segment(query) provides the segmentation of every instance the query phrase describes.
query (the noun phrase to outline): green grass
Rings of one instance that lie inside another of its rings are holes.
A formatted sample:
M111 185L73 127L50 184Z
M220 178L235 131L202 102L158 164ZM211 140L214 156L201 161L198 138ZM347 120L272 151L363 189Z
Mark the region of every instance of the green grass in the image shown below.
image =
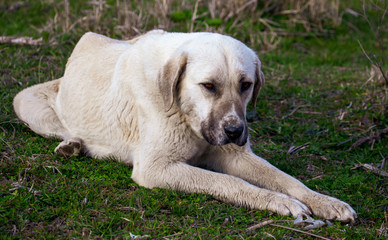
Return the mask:
M146 189L135 184L130 177L132 169L113 160L100 160L83 157L64 159L52 153L58 142L53 139L45 139L35 134L17 120L12 108L12 100L17 92L28 86L60 77L74 45L88 27L79 26L72 33L65 33L59 28L41 33L40 29L60 11L62 1L32 1L15 10L10 10L11 1L0 1L0 22L0 35L27 36L39 37L42 33L46 40L56 39L57 45L28 46L0 45L0 96L2 100L0 110L0 239L130 239L130 233L137 235L149 235L151 239L260 239L311 239L307 235L271 226L261 228L250 234L245 231L249 226L272 218L281 224L297 228L291 224L292 217L282 217L267 211L258 211L234 206L220 202L210 196L201 194L188 194L162 189ZM358 221L353 225L334 222L333 226L316 229L309 232L334 239L386 239L388 202L387 178L375 175L362 169L351 170L357 163L381 164L383 157L388 158L388 139L384 137L372 145L368 144L355 149L349 149L356 140L388 126L387 99L380 98L388 86L373 82L363 85L369 77L370 64L359 47L357 40L361 41L365 49L370 53L380 54L378 43L365 20L344 14L342 25L332 29L332 37L283 37L280 43L274 50L260 54L267 83L261 93L257 104L258 120L250 124L252 148L259 155L267 159L276 166L299 179L312 189L338 198L349 203L359 215ZM247 28L236 29L231 22L204 17L196 22L198 32L207 28L200 21L217 22L213 27L219 29L225 26L225 32L249 43L248 37L252 19L248 17L239 20ZM189 30L194 3L190 3L184 10L176 4L172 7L169 30L184 31ZM111 36L120 37L119 33L112 30L117 22L112 7L106 11L107 16L112 16L112 22L105 20L101 32ZM79 18L89 6L86 2L70 1L71 13ZM287 154L288 148L310 142L307 147L293 154ZM362 12L361 7L350 1L342 4L342 8L349 7ZM143 30L149 30L157 19L151 18ZM297 27L285 30L293 33L301 30ZM350 23L360 31L356 31L345 23ZM203 13L207 11L203 6L198 10ZM116 1L108 1L113 7ZM260 46L251 46L260 51Z

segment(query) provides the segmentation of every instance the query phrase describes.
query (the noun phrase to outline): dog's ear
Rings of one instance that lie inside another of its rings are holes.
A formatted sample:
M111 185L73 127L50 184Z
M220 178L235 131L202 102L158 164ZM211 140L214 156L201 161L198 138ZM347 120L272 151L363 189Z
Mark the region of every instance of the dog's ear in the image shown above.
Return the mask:
M159 88L162 95L165 108L166 112L170 110L173 104L174 100L177 96L177 87L180 80L185 70L187 63L188 53L181 51L172 55L167 62L159 72L158 81Z
M256 103L260 90L264 84L265 80L265 78L263 73L261 70L261 63L259 59L257 59L256 68L255 81L252 98L253 108L256 109Z

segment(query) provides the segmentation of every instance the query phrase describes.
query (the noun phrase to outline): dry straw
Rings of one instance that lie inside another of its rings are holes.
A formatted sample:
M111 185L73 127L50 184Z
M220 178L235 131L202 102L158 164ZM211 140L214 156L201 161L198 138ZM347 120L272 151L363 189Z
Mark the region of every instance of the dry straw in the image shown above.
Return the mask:
M265 52L275 49L284 35L295 34L303 35L328 34L325 29L335 27L341 22L341 15L339 11L339 0L288 0L284 1L276 0L266 0L262 1L254 0L247 1L237 0L193 0L189 1L167 0L157 0L153 1L139 0L130 1L116 0L116 4L109 4L103 0L90 0L78 13L72 12L71 3L67 0L53 4L56 13L53 18L47 20L46 24L39 30L49 32L51 42L54 43L58 37L66 33L81 34L86 31L93 31L110 36L118 36L122 38L129 38L155 28L178 31L206 31L224 33L234 36ZM171 17L172 12L187 11L193 16L185 22L174 22ZM297 33L287 33L284 27L293 27L297 25L303 26L305 32ZM222 24L213 26L203 19L218 19ZM278 16L282 16L282 22L277 22L272 19Z

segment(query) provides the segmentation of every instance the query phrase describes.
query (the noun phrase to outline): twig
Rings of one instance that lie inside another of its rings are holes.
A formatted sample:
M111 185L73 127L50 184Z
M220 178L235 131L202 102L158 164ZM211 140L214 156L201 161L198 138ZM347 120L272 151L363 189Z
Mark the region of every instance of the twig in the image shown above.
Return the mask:
M294 147L296 146L291 146L287 153L288 154L290 155L305 148L307 146L311 144L312 143L308 142L302 145L298 146Z
M364 49L360 41L358 40L357 40L360 46L362 51L365 56L370 62L373 65L379 69L382 75L385 80L387 85L388 85L388 79L383 70L381 64L376 61L372 61L371 59Z
M123 217L120 218L128 222L130 222L132 221L127 218Z
M381 169L384 169L385 167L385 163L386 159L381 153L381 151L379 151L379 155L380 154L382 158Z
M59 169L57 167L53 166L45 166L48 168L56 170L62 177L63 175Z
M319 228L325 225L329 226L333 225L328 221L324 222L320 220L316 220L312 218L309 216L305 216L299 215L293 222L293 224L298 225L305 225L305 229L308 230L312 229ZM269 226L279 227L294 231L308 235L318 238L327 240L331 239L327 238L311 233L301 230L281 225L275 224L275 222L274 224L275 220L271 219L252 226L246 229L247 232L251 232L255 230L264 226L271 225ZM276 222L283 222L285 220L277 220ZM304 217L308 217L305 220Z
M361 138L354 143L351 147L350 149L354 149L368 142L372 142L380 140L380 139L383 135L388 134L388 127L385 127L387 128L378 131L374 134L370 134L372 135L368 137L365 137Z
M250 6L251 5L253 4L251 3L257 3L257 0L252 0L248 2L247 2L244 4L238 9L237 8L236 14L238 14L246 8Z
M262 227L272 223L275 221L272 219L269 220L265 221L252 226L246 229L246 231L250 232Z
M331 147L333 146L338 147L354 140L358 138L363 134L370 131L371 130L377 126L375 125L372 126L368 128L368 129L364 131L360 134L357 134L353 136L346 140L340 142L334 143L328 143L324 144L324 147ZM348 150L348 151L352 150L351 146Z
M295 33L291 32L274 32L279 36L296 36L309 37L313 36L322 37L330 37L331 33L330 32L326 33L324 32L312 33L296 32Z
M249 130L257 134L258 135L260 135L258 132L250 127L248 127Z
M171 235L165 236L161 239L169 240L168 239L172 237L176 237L183 234L183 232L179 232Z
M296 106L290 113L285 116L282 117L282 119L284 119L292 115L299 109L303 107L307 107L310 105L299 105L301 106Z
M15 191L19 189L24 189L25 187L21 185L18 184L16 185L12 188L8 190L11 192Z
M0 136L0 140L4 142L9 148L9 149L13 150L13 147L7 142L2 138Z
M190 28L190 32L193 32L194 28L194 24L196 19L197 19L197 16L198 4L200 0L198 0L195 2L194 9L192 16Z
M41 45L43 42L43 38L35 39L34 39L31 37L20 37L4 36L0 36L0 44L6 44L25 45Z
M324 175L318 175L318 176L311 178L311 180L322 179Z
M360 135L356 135L358 136L355 136L341 142L333 143L327 143L326 146L337 146L337 147L352 141L358 137Z
M275 227L277 227L284 228L290 230L301 233L311 236L321 239L328 240L332 240L329 238L323 237L319 235L317 235L312 233L297 229L285 226L272 223L268 224Z
M385 177L388 177L388 173L383 170L380 169L369 164L367 164L359 163L358 165L350 169L353 170L357 169L361 167L368 171L372 172L373 174Z

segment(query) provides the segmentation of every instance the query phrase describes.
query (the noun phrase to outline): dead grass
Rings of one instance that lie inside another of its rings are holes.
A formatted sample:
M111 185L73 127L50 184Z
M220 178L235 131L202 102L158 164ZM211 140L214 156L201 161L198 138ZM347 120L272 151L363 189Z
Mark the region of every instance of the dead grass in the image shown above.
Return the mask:
M382 73L379 68L374 65L370 66L372 67L367 67L364 74L366 80L361 88L365 89L365 97L363 103L364 109L371 110L379 113L383 115L388 112L388 86L384 77ZM388 71L386 71L386 75L388 75Z
M306 31L324 31L327 26L332 27L338 27L342 20L342 17L340 11L340 0L330 0L326 1L318 0L287 0L285 1L278 1L281 5L281 10L280 14L287 14L292 16L289 19L291 20L286 23L291 24L289 27L293 27L294 24L302 24Z
M77 34L87 31L92 31L111 36L119 36L123 38L130 38L155 28L170 30L191 32L196 31L204 31L224 33L245 39L252 46L260 46L260 51L265 52L276 49L281 40L282 36L289 34L286 29L295 28L300 25L303 29L303 34L324 34L328 29L336 27L341 23L341 15L339 11L339 0L322 1L318 0L289 0L285 1L275 0L258 1L254 0L247 1L235 0L201 0L191 1L163 0L147 1L143 0L127 1L117 0L115 4L109 4L103 0L92 0L80 5L80 13L72 12L69 0L64 0L58 3L52 3L56 13L53 18L47 20L46 24L39 29L40 32L46 32L50 34L49 43L56 43L58 37L68 34ZM177 24L171 16L175 13L184 13L188 13L190 17L185 24ZM280 18L280 21L275 21L274 18Z
M367 23L370 29L373 34L372 38L377 48L377 52L371 52L366 50L361 42L359 40L358 42L364 56L372 66L366 68L365 77L366 81L361 87L366 89L364 104L367 108L373 106L373 111L376 111L382 115L388 113L388 69L386 64L388 63L388 57L385 52L387 41L386 35L388 32L388 23L386 20L386 16L388 12L388 5L386 1L366 1L364 0L363 3L361 16ZM375 14L374 18L370 17L367 12Z

